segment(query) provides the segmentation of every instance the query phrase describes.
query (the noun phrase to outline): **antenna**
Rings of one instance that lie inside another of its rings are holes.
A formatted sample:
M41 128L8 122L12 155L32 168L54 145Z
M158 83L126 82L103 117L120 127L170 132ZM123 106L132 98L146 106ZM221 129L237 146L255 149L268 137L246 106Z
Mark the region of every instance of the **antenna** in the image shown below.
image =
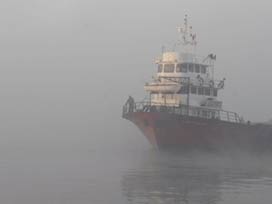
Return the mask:
M189 26L188 22L188 18L187 13L184 18L184 26L182 27L177 27L178 33L180 34L180 38L177 44L183 44L181 45L186 46L190 45L194 47L194 51L195 51L197 43L196 38L196 34L192 32L192 26Z

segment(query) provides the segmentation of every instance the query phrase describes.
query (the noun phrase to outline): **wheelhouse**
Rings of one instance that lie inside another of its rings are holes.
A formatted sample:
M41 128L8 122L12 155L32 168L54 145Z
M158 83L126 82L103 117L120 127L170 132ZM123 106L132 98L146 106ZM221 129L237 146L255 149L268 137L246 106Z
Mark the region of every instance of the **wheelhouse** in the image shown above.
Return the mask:
M208 72L208 65L192 63L160 63L162 64L158 64L158 73L190 73L203 74L207 74Z

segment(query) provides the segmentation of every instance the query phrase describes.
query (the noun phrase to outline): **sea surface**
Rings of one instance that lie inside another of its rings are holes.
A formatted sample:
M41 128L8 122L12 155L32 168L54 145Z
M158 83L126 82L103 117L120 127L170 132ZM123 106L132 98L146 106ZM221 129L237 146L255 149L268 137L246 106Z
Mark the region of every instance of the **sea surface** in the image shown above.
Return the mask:
M0 203L7 204L114 204L215 204L265 204L272 203L272 160L270 155L254 155L243 152L231 152L224 154L205 152L188 152L178 153L159 151L151 148L147 143L143 146L130 143L124 144L121 140L119 145L89 143L82 145L78 143L74 145L65 145L65 141L55 141L54 146L47 141L43 146L28 146L20 144L14 145L2 145L0 157Z

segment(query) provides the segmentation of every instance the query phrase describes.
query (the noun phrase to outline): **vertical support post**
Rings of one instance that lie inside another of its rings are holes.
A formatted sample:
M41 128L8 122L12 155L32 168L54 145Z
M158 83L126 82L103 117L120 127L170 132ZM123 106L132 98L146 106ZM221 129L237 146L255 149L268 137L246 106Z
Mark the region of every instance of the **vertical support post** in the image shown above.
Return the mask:
M187 114L189 117L189 113L190 99L190 77L187 77L186 82L187 80Z
M210 63L212 66L212 79L214 82L214 63L213 59Z

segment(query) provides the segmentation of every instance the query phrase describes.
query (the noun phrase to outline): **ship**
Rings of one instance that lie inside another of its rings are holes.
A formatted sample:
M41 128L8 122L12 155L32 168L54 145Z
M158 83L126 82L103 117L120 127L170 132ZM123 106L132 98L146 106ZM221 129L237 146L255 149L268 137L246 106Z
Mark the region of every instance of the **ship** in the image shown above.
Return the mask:
M123 107L122 117L134 123L148 140L151 145L160 149L166 148L185 149L202 149L219 150L232 148L254 150L272 150L272 125L265 123L254 123L246 120L234 111L223 110L223 101L218 98L225 86L226 78L218 79L215 78L215 67L216 55L212 53L204 57L197 55L196 52L197 44L196 35L189 24L187 15L185 17L183 26L177 28L179 34L179 38L170 51L164 48L161 54L155 61L158 70L152 80L143 86L148 95L147 99L139 102L135 102L134 98L130 96Z

